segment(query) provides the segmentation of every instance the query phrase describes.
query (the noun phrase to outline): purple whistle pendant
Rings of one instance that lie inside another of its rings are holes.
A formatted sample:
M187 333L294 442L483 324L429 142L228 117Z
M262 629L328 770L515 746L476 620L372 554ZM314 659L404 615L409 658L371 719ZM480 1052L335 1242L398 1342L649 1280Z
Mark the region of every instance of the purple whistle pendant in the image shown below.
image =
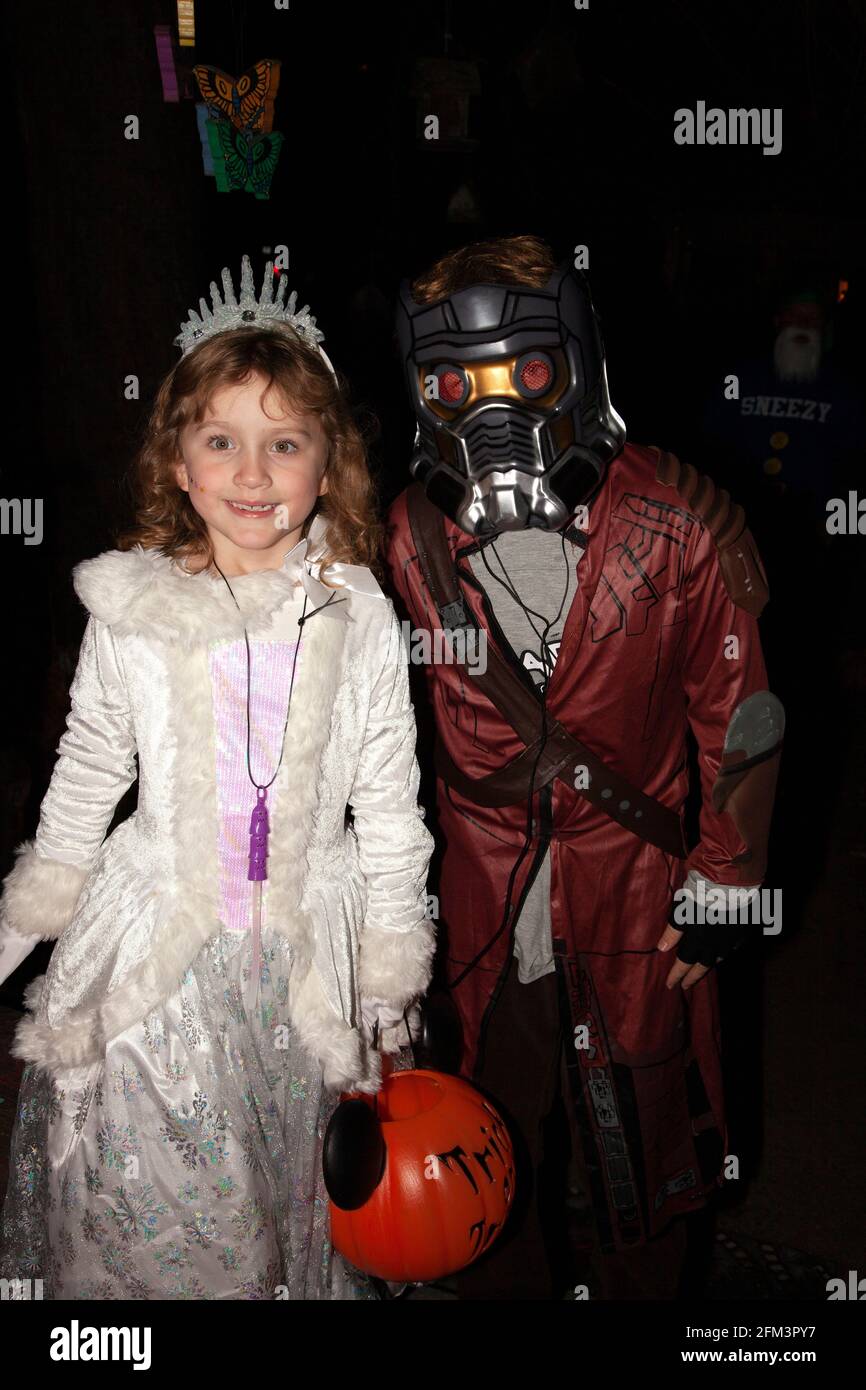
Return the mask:
M266 802L267 788L258 788L257 802L251 814L250 827L250 846L248 876L248 881L259 882L267 879L267 870L266 863L268 851L269 820Z

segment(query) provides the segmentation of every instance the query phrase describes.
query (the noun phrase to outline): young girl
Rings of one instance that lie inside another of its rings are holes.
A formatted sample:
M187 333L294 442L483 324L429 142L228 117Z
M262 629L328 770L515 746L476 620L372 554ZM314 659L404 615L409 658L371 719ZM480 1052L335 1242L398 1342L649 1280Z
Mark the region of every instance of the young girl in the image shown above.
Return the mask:
M402 1012L427 989L434 944L423 892L432 841L418 806L415 731L399 624L370 569L377 536L364 448L312 318L274 290L271 263L258 300L245 256L239 302L224 269L224 302L212 284L213 314L202 299L177 338L183 354L158 393L138 466L138 526L113 549L75 567L73 583L89 614L58 758L33 840L20 845L0 898L0 980L42 939L59 938L46 973L30 985L12 1052L26 1060L12 1140L0 1278L42 1281L42 1297L70 1299L368 1299L376 1288L332 1250L321 1160L324 1132L342 1090L377 1091L382 1081L374 1024L385 1052L410 1043ZM138 775L138 810L104 839L117 802Z

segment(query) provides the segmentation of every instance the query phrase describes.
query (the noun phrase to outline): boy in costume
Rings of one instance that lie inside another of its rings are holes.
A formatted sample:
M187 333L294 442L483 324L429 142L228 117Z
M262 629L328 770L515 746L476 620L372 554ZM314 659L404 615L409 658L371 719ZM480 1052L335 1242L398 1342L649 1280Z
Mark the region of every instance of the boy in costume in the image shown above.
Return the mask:
M534 237L478 243L446 257L400 293L397 335L417 422L412 484L391 506L386 554L393 583L413 628L449 634L451 659L427 665L428 688L435 719L438 810L444 848L439 897L446 946L445 977L464 1027L463 1076L489 1092L525 1148L512 1229L457 1281L461 1297L556 1297L565 1278L555 1263L566 1225L551 1175L539 1182L549 1125L563 1112L571 1142L571 1172L591 1204L589 1228L574 1238L591 1297L675 1297L685 1248L685 1215L701 1207L722 1179L727 1148L715 964L745 937L759 900L784 721L782 707L769 690L756 620L768 597L765 574L740 509L707 478L662 449L627 443L624 423L610 402L601 335L585 277ZM683 836L689 726L697 741L703 802L699 842L689 850ZM487 661L466 661L470 637Z

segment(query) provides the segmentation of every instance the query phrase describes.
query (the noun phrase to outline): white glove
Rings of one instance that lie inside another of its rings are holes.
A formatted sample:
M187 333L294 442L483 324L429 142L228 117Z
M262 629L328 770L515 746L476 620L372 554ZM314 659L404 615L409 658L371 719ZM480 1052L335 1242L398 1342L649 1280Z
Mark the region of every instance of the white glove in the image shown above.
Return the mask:
M361 996L360 1000L361 1020L361 1031L368 1043L372 1044L374 1026L378 1022L378 1045L380 1050L389 1053L398 1051L400 1047L410 1046L410 1036L414 1041L420 1030L420 1011L416 1002L406 1006L405 1011L409 1020L410 1030L408 1036L404 1013L404 1008L395 1008L376 996Z
M12 931L7 925L0 925L0 986L4 983L27 957L42 938L37 934L21 935Z

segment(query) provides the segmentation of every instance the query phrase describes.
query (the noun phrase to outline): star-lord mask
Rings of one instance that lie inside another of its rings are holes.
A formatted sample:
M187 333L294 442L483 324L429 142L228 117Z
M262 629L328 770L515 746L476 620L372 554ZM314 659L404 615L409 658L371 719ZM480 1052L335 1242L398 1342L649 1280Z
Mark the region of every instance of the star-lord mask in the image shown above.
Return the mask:
M623 449L626 427L610 402L601 334L586 279L567 260L541 289L491 284L477 284L429 305L415 303L406 279L400 286L397 333L418 423L411 470L432 501L464 531L476 536L529 527L559 529L596 489L608 464Z

